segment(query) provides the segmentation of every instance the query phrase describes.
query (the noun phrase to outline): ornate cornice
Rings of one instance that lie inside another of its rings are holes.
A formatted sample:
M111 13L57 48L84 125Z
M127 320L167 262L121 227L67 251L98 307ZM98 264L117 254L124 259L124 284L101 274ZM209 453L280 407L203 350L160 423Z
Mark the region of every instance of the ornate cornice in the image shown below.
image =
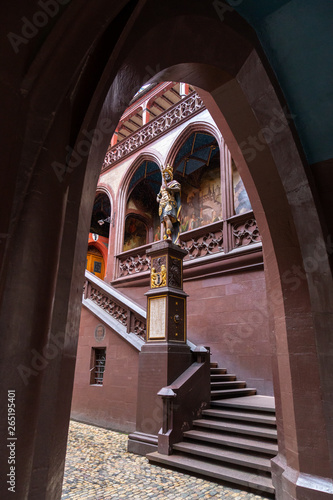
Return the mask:
M115 164L124 159L135 151L145 146L196 114L205 109L204 103L196 92L192 92L189 96L183 99L176 104L142 127L136 132L125 138L107 151L102 168L102 173Z

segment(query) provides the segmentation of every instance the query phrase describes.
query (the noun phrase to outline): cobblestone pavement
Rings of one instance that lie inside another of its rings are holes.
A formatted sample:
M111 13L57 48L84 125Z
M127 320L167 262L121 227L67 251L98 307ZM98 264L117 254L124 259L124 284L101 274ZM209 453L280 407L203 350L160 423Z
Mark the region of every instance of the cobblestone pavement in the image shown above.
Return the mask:
M213 499L218 500L261 500L265 498L261 496L216 484L212 482L155 466L149 464L147 458L126 452L128 435L72 421L71 420L62 496L62 500L72 499L81 500L143 500L147 499L158 500L166 499L179 500Z

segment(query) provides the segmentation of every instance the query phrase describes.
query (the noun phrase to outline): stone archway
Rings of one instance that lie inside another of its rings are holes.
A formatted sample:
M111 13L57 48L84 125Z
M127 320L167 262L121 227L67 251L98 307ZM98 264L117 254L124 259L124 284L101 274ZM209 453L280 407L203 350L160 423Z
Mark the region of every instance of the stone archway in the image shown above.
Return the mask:
M202 89L206 105L220 128L230 129L228 144L251 199L262 232L274 338L274 378L277 401L280 455L276 462L275 480L279 498L298 497L309 485L304 478L319 476L321 490L327 486L323 478L331 477L332 429L327 428L332 410L330 398L331 369L327 362L330 307L326 299L331 293L332 283L319 218L304 167L288 122L288 109L284 110L264 67L255 49L257 42L251 30L238 16L232 15L222 24L212 8L186 0L179 13L175 1L163 2L163 20L153 5L149 2L122 2L116 10L106 2L90 11L90 7L84 8L81 18L74 4L68 8L47 39L25 79L15 84L27 95L23 108L23 144L17 174L23 189L14 192L12 179L10 192L4 201L13 208L2 276L2 332L1 347L3 378L17 389L17 419L29 418L24 425L18 423L17 467L21 474L16 491L23 498L56 498L60 495L74 367L86 238L99 170L110 138L120 115L134 93L143 82L170 80L187 82ZM112 29L123 36L108 59L97 41L111 35ZM47 218L52 231L47 241L40 234L40 227L44 220L41 208L47 199L50 208ZM26 268L26 261L37 248L41 264L37 270ZM300 269L299 285L293 290L290 282L295 269ZM50 85L55 75L58 86L49 103ZM271 124L276 115L287 124L284 128ZM254 149L254 157L245 164L246 149ZM318 498L317 486L311 486L308 498ZM60 178L50 166L55 162L61 163ZM72 22L86 37L78 36L77 30L64 30ZM65 162L70 144L71 160L78 157L77 164ZM61 48L50 56L59 39ZM97 73L98 60L105 70ZM312 239L308 237L307 226L311 226ZM76 111L81 102L85 113ZM90 51L90 62L83 57ZM245 145L240 152L237 143ZM60 71L65 67L67 78Z

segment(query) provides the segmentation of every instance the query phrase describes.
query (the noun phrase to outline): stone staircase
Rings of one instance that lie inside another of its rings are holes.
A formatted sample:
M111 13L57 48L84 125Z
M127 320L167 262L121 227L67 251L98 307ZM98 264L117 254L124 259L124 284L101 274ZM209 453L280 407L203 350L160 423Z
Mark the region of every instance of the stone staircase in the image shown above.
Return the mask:
M173 445L173 455L163 455L157 452L146 455L150 462L159 465L168 466L182 471L205 476L213 480L227 482L254 491L274 495L274 488L272 484L270 460L278 453L274 398L256 395L256 389L247 388L245 382L237 381L236 376L228 374L226 369L218 368L217 363L211 363L211 403L209 409L203 410L201 418L194 421L192 429L183 433L183 441Z

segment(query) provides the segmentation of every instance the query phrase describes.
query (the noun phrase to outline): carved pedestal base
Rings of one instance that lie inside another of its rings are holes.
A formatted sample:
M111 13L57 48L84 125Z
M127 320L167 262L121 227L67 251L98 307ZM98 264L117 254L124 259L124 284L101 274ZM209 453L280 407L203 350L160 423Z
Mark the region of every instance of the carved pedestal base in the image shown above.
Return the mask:
M142 350L139 356L139 381L137 407L137 415L136 432L130 435L128 445L129 451L144 455L149 451L156 451L157 447L157 436L162 426L163 418L163 404L161 399L157 394L161 389L171 383L190 366L192 359L190 349L187 345L171 345L167 343L152 343L143 345Z

